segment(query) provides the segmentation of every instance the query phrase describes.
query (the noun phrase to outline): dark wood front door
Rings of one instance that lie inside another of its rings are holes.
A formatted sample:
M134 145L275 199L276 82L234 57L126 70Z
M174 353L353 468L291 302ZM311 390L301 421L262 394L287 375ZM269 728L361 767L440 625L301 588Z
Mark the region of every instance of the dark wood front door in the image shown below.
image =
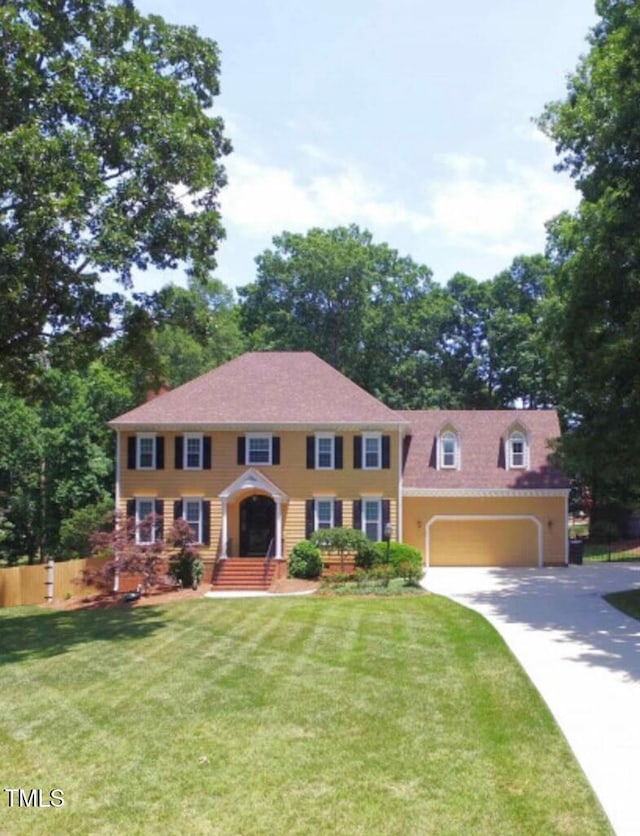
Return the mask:
M261 495L253 495L242 501L240 505L240 556L247 557L266 557L270 545L275 535L275 503L272 498Z

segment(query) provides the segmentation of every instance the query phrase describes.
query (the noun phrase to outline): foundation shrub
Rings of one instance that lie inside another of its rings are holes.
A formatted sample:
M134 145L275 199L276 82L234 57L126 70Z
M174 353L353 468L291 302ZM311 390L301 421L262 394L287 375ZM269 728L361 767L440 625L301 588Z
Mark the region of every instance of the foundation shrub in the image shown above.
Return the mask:
M312 543L304 539L295 545L290 556L288 566L289 577L305 579L317 579L321 574L323 567L322 559L320 550Z

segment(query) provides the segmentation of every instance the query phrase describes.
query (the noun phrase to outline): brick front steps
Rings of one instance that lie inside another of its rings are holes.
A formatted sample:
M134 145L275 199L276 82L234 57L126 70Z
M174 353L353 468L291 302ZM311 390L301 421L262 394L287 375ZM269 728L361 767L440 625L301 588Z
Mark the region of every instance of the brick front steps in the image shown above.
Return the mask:
M228 558L217 562L214 569L212 587L213 591L226 590L268 590L277 576L277 570L283 565L283 561L266 560L262 558L246 558Z

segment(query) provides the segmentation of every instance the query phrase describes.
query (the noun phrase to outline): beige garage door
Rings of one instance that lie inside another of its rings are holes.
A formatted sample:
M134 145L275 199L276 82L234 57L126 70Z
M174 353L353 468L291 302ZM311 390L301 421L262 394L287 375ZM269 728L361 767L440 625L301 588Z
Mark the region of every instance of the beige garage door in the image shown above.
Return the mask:
M432 520L427 529L427 541L428 563L432 566L538 566L540 543L540 524L533 518L524 517L502 518L478 517L459 518L437 517Z

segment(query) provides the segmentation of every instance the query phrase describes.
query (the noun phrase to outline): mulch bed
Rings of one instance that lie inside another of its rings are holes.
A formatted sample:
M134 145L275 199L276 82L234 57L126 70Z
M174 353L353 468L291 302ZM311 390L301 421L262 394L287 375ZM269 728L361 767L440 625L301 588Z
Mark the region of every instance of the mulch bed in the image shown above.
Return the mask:
M143 595L139 599L132 601L125 601L123 593L102 593L88 596L74 597L64 601L56 601L51 604L43 604L43 607L66 610L100 610L116 608L129 608L170 603L187 600L203 598L207 592L212 591L208 584L203 584L196 590L184 589L155 592ZM314 592L318 587L318 582L288 578L276 581L272 586L270 592L279 594L305 592Z

